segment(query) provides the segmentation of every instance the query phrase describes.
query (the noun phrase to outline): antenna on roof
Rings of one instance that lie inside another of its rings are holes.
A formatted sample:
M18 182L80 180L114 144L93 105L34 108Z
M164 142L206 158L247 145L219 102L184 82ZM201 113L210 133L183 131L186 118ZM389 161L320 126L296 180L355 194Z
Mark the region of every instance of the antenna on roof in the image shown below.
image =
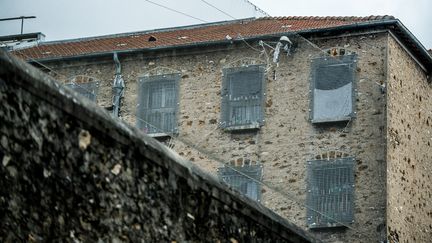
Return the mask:
M5 21L16 20L21 19L21 34L23 34L24 19L32 19L37 17L35 16L22 16L18 17L6 18L0 19L0 21Z
M24 34L23 32L24 24L24 20L27 19L33 19L37 17L35 16L18 16L20 17L4 18L0 19L0 21L21 20L21 33L19 34L8 35L4 36L0 36L0 47L1 49L5 48L7 50L12 50L20 48L28 47L32 45L37 45L39 42L44 40L45 36L45 35L40 32L28 33Z

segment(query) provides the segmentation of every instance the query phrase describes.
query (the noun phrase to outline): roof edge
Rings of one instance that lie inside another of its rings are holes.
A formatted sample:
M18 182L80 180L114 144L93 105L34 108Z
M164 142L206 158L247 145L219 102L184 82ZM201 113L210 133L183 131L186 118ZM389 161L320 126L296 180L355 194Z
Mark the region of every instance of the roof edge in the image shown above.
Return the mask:
M413 41L413 43L418 49L423 58L428 61L428 62L425 68L427 69L429 75L432 75L432 56L428 50L426 48L411 32L401 21L397 20L396 26L403 32L403 34L407 35L407 37Z
M385 20L385 24L383 21L369 21L362 23L356 23L342 26L312 29L293 32L281 32L273 34L267 34L241 38L237 38L230 40L222 39L224 40L219 40L203 42L186 44L168 46L145 48L141 48L120 50L116 50L101 52L97 52L78 55L72 56L50 57L46 58L30 59L36 62L46 62L60 60L70 60L82 58L97 57L108 55L112 55L113 53L122 54L127 54L135 52L150 51L167 50L180 48L197 47L212 45L223 44L229 44L232 42L250 41L257 40L264 38L270 38L279 37L282 35L286 35L291 36L297 34L316 34L321 32L325 32L342 30L356 28L363 28L372 27L377 25L388 24L392 24L396 23L396 20Z
M45 38L45 35L41 32L30 32L32 33L16 34L0 36L0 42L12 40L20 40L34 38Z
M411 47L409 50L418 55L421 55L422 62L425 66L429 75L432 75L432 56L428 51L410 31L402 24L400 20L391 16L387 17L383 16L382 19L350 24L342 26L304 30L293 32L283 32L272 34L268 34L235 39L231 40L235 42L247 41L251 41L264 38L280 37L282 35L287 35L289 36L297 34L303 35L314 34L329 32L337 32L347 30L365 29L368 28L381 26L391 30L390 26L394 26L393 28L400 30L400 34L404 35L408 38L407 41L413 44L417 51ZM30 62L46 62L64 59L70 60L82 58L97 57L111 55L114 53L123 54L127 54L137 52L166 50L182 48L195 47L223 44L229 44L232 42L228 40L215 40L217 41L212 41L179 45L148 48L143 48L101 52L90 53L76 56L59 57L40 59L31 59ZM191 28L201 27L206 25L192 25ZM221 23L231 23L234 21L224 21ZM251 20L252 18L239 20L240 21ZM168 31L173 29L167 28L162 31ZM211 23L211 24L215 25L221 22ZM178 28L185 28L183 27L175 27Z
M41 43L41 47L43 45L60 44L65 43L69 43L94 40L111 38L124 37L136 35L150 34L157 33L166 32L176 30L188 30L197 28L213 26L218 25L222 25L234 23L241 23L247 21L251 21L257 18L248 18L232 20L229 20L214 22L199 24L181 26L173 27L160 28L141 31L134 31L115 34L111 34L94 36L78 38L59 40L48 41Z
M371 21L378 20L390 20L395 19L395 17L391 15L372 15L368 16L279 16L261 17L257 19L272 20L341 20L350 21L367 20Z

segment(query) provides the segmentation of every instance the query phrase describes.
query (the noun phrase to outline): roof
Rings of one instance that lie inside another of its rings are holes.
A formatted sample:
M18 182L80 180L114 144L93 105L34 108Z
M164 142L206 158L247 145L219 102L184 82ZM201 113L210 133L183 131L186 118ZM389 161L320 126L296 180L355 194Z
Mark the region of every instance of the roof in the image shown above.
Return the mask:
M193 44L218 42L233 38L233 40L282 33L298 32L308 30L317 30L351 25L361 23L367 23L385 20L394 20L393 16L384 16L352 17L274 17L254 18L197 25L130 33L59 41L45 42L33 47L17 50L13 52L17 55L28 60L34 59L39 60L58 58L85 56L110 52L130 50L139 50L155 48L186 46ZM155 41L148 41L151 39Z
M45 38L45 35L43 33L39 32L35 32L33 33L29 33L10 35L4 36L0 36L0 40L1 42L14 41L19 41L31 39L41 39Z

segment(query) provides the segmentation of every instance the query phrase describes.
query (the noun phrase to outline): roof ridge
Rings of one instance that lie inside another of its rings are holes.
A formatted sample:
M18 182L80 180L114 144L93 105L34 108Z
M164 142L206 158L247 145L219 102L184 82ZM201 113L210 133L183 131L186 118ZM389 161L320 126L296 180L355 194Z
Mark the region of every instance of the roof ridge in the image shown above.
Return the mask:
M349 28L359 26L380 25L389 22L396 22L393 16L384 15L382 16L369 16L363 17L347 16L343 17L339 16L297 16L275 17L249 18L208 23L131 32L63 40L44 42L40 43L36 46L15 50L17 54L21 53L28 58L48 60L53 58L68 57L76 57L88 55L96 55L101 53L131 51L150 49L174 47L184 47L192 45L208 45L208 43L230 43L233 37L238 36L240 32L246 38L258 37L299 32L304 31L318 31L328 29L335 29L340 27Z
M251 18L246 18L233 20L229 20L199 24L179 26L162 28L145 30L120 33L94 36L75 38L59 40L47 41L39 43L40 46L45 45L51 45L69 43L96 40L107 39L112 38L125 37L137 35L142 35L149 34L166 32L178 30L188 30L193 29L213 26L218 25L218 26L239 23L243 23L246 21L252 21L258 19L253 17Z
M341 20L345 21L362 20L384 20L395 19L395 17L391 15L372 15L368 16L279 16L261 17L257 19L260 20Z
M353 21L382 20L387 19L396 19L392 16L388 15L378 15L376 16L372 15L363 17L355 16L279 16L281 17L276 16L272 17L248 18L241 19L220 21L201 24L188 25L172 27L153 29L112 34L92 36L59 40L49 41L45 41L38 44L40 46L46 46L59 44L81 42L114 38L125 37L139 35L153 34L173 31L180 30L186 30L209 27L214 26L228 25L232 24L265 20L330 20Z

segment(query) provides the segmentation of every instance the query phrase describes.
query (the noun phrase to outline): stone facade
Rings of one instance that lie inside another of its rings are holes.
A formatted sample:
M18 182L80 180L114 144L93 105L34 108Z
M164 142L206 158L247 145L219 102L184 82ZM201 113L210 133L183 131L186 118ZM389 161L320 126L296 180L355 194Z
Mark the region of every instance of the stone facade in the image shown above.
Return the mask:
M205 170L214 173L226 162L235 165L243 164L246 159L263 166L262 204L307 230L306 217L306 201L307 161L340 157L355 157L355 197L354 221L349 227L310 231L322 240L332 242L367 242L381 240L386 238L386 158L386 97L382 88L387 79L387 57L388 33L377 33L312 39L314 45L300 37L294 37L295 47L289 56L282 54L277 66L266 55L272 50L266 49L267 53L255 42L249 45L239 44L180 50L169 50L120 56L126 88L120 114L120 118L134 126L138 94L137 89L139 76L147 74L181 73L178 125L179 132L168 144L182 156L195 163ZM315 58L324 55L323 50L337 47L356 53L358 61L355 73L356 117L347 123L340 124L314 125L309 122L311 61ZM266 77L265 124L259 130L236 133L227 132L219 128L221 106L222 70L228 67L239 67L246 64L260 64L266 67ZM112 81L114 77L114 62L109 58L104 58L49 62L45 63L65 82L77 75L88 75L100 81L97 103L104 108L110 106L112 97Z
M60 86L55 80L26 64L11 58L0 50L0 160L0 242L286 242L299 243L317 241L313 237L254 201L230 190L213 177L203 172L174 153L169 149L119 120L114 119L106 112L91 102Z
M431 197L432 191L431 178L432 170L430 164L432 160L432 115L431 111L432 103L432 86L427 81L427 76L419 66L393 38L389 36L388 45L388 82L387 105L387 169L388 173L387 184L387 223L390 242L429 242L432 237L432 212Z

